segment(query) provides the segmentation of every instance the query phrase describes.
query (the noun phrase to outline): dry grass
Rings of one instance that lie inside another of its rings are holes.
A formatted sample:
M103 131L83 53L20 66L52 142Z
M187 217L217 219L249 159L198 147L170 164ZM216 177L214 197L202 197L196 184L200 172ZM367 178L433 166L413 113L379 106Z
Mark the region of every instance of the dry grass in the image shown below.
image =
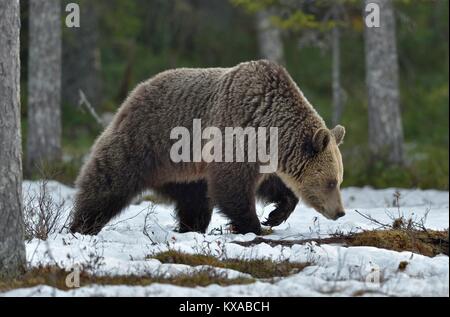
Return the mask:
M151 257L159 260L164 263L172 263L185 264L193 266L208 266L189 273L182 273L170 276L164 274L132 275L102 275L98 276L91 274L84 270L80 270L80 286L83 287L95 284L100 285L115 285L146 286L155 283L168 284L187 287L206 286L213 284L217 284L222 286L235 285L250 284L255 282L255 278L270 278L287 276L300 271L308 265L308 263L291 263L287 261L276 262L271 260L264 259L258 260L250 260L228 259L222 261L213 256L205 255L195 255L174 251L168 251L157 254ZM66 284L66 279L70 272L58 266L44 266L42 267L33 268L20 277L12 280L4 281L0 281L0 292L21 288L28 288L41 285L46 285L62 290L71 290ZM219 272L214 268L225 268L234 270L251 275L251 278L247 277L228 278L226 272Z
M80 286L82 287L95 284L100 285L116 285L145 286L157 283L168 284L187 287L206 286L213 284L224 286L242 284L249 284L254 282L254 279L242 277L234 278L229 278L224 274L219 273L211 269L205 269L190 273L184 273L171 276L157 275L140 276L134 275L100 276L96 276L83 271L80 272ZM64 269L57 266L47 266L32 269L19 278L8 281L0 281L0 292L21 288L28 288L40 285L47 285L62 290L69 290L66 284L66 278L70 272L65 271Z
M284 277L299 272L311 263L300 263L285 261L276 262L268 259L254 259L250 260L244 259L230 259L220 260L214 256L198 254L190 254L172 250L156 254L150 257L158 260L163 263L169 263L184 264L192 266L197 266L204 265L235 270L244 273L249 274L255 278L265 278Z

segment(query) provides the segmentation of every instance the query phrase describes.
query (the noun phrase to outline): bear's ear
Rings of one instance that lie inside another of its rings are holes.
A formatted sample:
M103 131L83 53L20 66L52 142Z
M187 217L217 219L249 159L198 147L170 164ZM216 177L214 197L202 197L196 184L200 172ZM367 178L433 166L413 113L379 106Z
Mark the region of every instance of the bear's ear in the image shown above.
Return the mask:
M319 128L315 133L312 139L312 142L314 150L318 153L319 153L325 150L325 149L329 143L330 142L331 134L329 130L325 128Z
M339 125L338 125L331 130L331 131L335 138L336 142L336 143L338 146L342 144L345 134L345 129L343 126Z

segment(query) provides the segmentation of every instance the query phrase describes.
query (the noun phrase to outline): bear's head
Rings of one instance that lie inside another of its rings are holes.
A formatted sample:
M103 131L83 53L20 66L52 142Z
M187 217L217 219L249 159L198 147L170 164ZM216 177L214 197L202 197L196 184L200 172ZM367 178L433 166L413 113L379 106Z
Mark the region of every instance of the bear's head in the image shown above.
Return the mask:
M340 186L343 180L343 164L339 146L343 141L345 133L344 127L338 125L331 130L325 128L321 128L315 132L311 140L311 155L296 168L301 169L301 173L291 172L283 175L282 178L300 199L320 213L329 219L335 220L345 215L340 192Z

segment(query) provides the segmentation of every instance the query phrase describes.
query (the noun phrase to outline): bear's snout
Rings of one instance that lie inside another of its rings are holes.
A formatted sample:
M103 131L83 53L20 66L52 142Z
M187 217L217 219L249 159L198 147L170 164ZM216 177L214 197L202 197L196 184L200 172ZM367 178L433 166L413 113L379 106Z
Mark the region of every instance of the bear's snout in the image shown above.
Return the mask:
M343 211L339 211L336 213L335 220L337 220L337 219L342 217L345 216L345 212Z

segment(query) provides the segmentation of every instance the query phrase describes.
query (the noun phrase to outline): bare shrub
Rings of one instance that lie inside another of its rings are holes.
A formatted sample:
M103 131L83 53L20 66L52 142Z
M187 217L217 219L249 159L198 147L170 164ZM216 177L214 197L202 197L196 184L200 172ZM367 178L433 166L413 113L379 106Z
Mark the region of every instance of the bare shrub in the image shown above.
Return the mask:
M44 179L44 180L39 181L39 190L36 192L32 192L28 191L27 195L24 198L24 215L25 239L29 241L35 238L46 241L50 234L56 233L58 230L58 225L65 212L65 199L60 199L56 202L48 191L48 180Z
M156 245L157 243L158 242L154 241L152 237L153 237L154 233L151 228L151 224L152 220L151 218L155 215L155 206L152 204L148 206L146 210L146 214L144 220L143 230L143 234L151 241L152 245Z
M424 215L419 218L413 214L407 218L401 209L401 201L400 203L401 196L400 192L396 191L393 195L393 206L397 208L397 216L391 212L387 211L386 213L390 219L391 223L384 223L375 219L371 216L363 213L357 210L355 212L372 223L379 226L379 228L395 230L402 230L408 232L413 231L429 232L425 226L425 225L430 209L427 209Z

